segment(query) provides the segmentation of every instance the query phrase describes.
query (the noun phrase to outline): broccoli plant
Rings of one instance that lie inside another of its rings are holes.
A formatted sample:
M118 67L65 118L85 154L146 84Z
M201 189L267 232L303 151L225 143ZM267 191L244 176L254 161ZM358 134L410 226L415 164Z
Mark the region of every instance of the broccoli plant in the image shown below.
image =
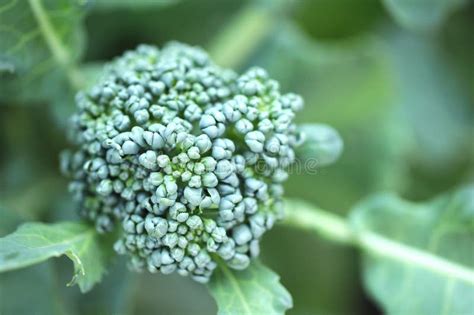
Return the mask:
M243 71L236 71L271 27L269 12L252 4L240 14L211 46L209 55L203 48L174 41L162 45L142 44L91 70L79 62L82 18L85 11L84 4L59 3L30 0L0 4L0 89L2 102L47 102L69 142L62 146L58 167L67 181L67 204L74 204L75 213L63 213L52 223L31 222L22 224L13 232L0 238L0 272L7 272L40 263L50 258L65 255L73 261L74 273L69 285L77 284L83 293L90 291L105 278L115 276L108 271L123 258L127 261L128 273L179 274L198 287L206 288L216 302L219 314L282 314L293 307L293 297L280 281L280 277L261 261L262 238L274 238L270 230L276 225L312 232L329 241L357 249L362 259L363 280L368 293L388 314L471 314L474 310L474 260L473 249L474 187L467 185L426 202L408 202L390 193L370 197L353 206L348 219L306 201L285 196L284 183L298 172L312 173L337 162L343 151L343 141L334 127L321 123L302 123L303 96L287 91L264 68L252 66ZM57 104L68 104L74 110L64 115ZM257 20L256 31L245 26L250 20ZM23 20L12 19L22 11ZM295 85L304 84L303 77Z
M62 161L64 172L72 178L70 189L79 204L80 214L93 222L100 233L113 231L117 221L121 226L122 234L113 247L117 253L129 256L130 267L135 270L189 275L196 281L207 282L220 261L233 269L240 270L247 268L251 260L259 255L259 239L283 214L283 183L288 177L287 169L295 162L295 148L304 141L304 136L293 122L294 114L303 107L302 97L294 94L281 94L277 82L270 79L264 69L254 68L239 76L230 70L221 69L212 62L203 50L178 43L169 43L162 50L144 45L126 53L108 66L100 81L87 92L80 92L76 99L78 111L71 119L72 138L78 147L77 151L64 153Z

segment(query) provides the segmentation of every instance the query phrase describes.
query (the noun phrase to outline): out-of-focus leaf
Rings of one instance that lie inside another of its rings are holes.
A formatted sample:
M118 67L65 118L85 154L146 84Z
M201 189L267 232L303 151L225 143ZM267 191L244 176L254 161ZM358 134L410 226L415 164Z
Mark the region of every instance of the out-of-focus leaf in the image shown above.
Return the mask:
M386 50L381 42L371 37L358 38L330 43L313 41L293 24L282 22L271 38L265 43L264 47L249 64L261 66L269 71L270 75L279 81L283 91L291 91L303 95L306 104L303 113L298 115L308 122L317 122L327 123L339 130L341 126L355 125L363 121L371 121L375 115L392 106L393 92L392 71Z
M63 129L67 129L68 124L71 123L69 119L75 110L76 109L75 102L73 97L77 91L72 91L68 97L64 98L58 98L54 100L50 107L51 115L57 125ZM99 79L103 74L105 63L99 62L92 62L88 63L82 64L80 68L81 74L84 80L82 87L83 90L86 90L96 84Z
M133 49L139 44L146 43L161 46L166 42L172 40L180 41L195 45L203 46L210 41L213 36L223 28L223 26L241 5L243 1L228 1L200 0L198 1L178 1L175 5L163 6L155 6L142 10L133 10L125 8L114 10L96 10L91 12L86 19L88 38L87 61L108 60L121 54L126 50Z
M463 81L454 71L452 63L444 57L444 53L436 42L429 38L398 31L384 33L395 68L394 82L398 92L397 96L394 101L399 109L398 122L399 128L404 130L412 140L413 145L411 150L424 167L429 167L437 172L448 169L459 160L465 158L460 152L465 152L472 142L472 126L474 122L474 114L470 106L472 102L469 96L468 83Z
M0 76L2 75L13 74L15 69L14 64L5 60L0 60Z
M119 0L121 1L113 0L95 0L93 3L93 10L101 10L124 9L129 9L133 10L144 9L149 9L155 7L159 7L171 5L178 3L181 0Z
M333 1L298 0L294 1L295 5L294 16L295 21L308 33L314 38L335 39L359 35L361 33L369 31L383 15L383 8L378 0L355 0Z
M218 314L283 314L292 307L292 300L291 296L285 288L280 284L278 275L257 261L253 261L249 267L242 271L231 270L224 264L220 264L213 276L209 285L210 292L217 302L218 308Z
M465 0L383 0L383 2L388 11L399 24L412 30L420 30L424 31L438 28L446 19L450 14L468 2Z
M398 262L373 254L367 253L364 258L363 270L365 286L374 299L381 304L388 314L473 314L474 307L474 186L468 186L425 203L416 204L405 201L392 195L379 195L359 204L353 211L352 221L357 232L375 233L404 244L421 249L431 254L423 256L417 252L419 262L423 259L424 266ZM440 273L438 268L433 267L442 266L446 272ZM400 255L416 255L403 251ZM387 251L393 250L387 247ZM433 268L427 268L432 264Z
M236 13L219 33L214 38L209 48L209 52L214 61L221 66L236 69L246 63L267 36L271 33L275 26L282 18L281 11L287 10L290 6L288 2L280 1L256 1L249 4Z
M90 290L101 278L105 271L104 252L99 243L98 236L93 228L85 224L68 222L54 224L32 223L26 223L20 226L15 232L0 239L0 272L26 267L46 260L50 258L65 255L73 261L75 272L71 284L77 283L83 292Z
M0 72L0 100L7 102L33 102L49 100L53 97L63 97L70 92L70 84L79 87L82 83L82 79L74 64L81 55L83 44L83 33L80 25L84 12L84 1L72 1L64 0L54 1L32 0L25 1L15 0L5 0L0 2L0 62L9 70Z
M65 181L61 178L48 174L40 174L38 179L34 178L30 179L31 184L25 185L20 189L7 193L2 197L2 202L8 210L6 212L14 212L16 216L24 221L28 221L39 220L51 210L50 207L60 195L59 192L65 193ZM1 218L4 215L0 215Z
M44 263L30 268L0 274L0 313L5 315L14 314L22 315L27 314L48 315L65 314L61 301L58 297L55 286L54 279L54 274L52 266L48 263Z
M343 149L343 142L338 132L333 128L327 125L321 124L302 124L300 130L304 133L305 141L301 146L297 148L297 156L306 160L311 159L315 160L319 166L326 166L335 162L341 154Z
M474 87L474 72L471 70L474 69L474 46L474 32L470 31L474 28L474 19L472 18L474 14L474 3L472 0L466 7L461 10L458 10L447 22L440 33L440 40L439 42L443 52L443 58L451 63L458 76L462 78L468 83L468 87ZM474 100L474 88L467 88L471 100Z
M15 212L11 211L10 209L5 207L2 205L0 205L0 237L5 235L11 232L20 223L22 218ZM4 203L3 202L0 198L0 203Z

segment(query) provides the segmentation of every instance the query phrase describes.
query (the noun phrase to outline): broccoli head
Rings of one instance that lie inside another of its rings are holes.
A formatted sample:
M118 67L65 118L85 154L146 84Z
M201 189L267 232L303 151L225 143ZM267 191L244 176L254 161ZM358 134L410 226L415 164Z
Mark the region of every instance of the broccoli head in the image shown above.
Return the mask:
M295 162L295 149L304 140L293 121L296 112L303 107L303 99L295 94L280 94L278 82L269 78L263 69L253 68L241 75L215 65L202 49L173 42L160 49L143 45L126 53L107 66L99 82L90 89L77 95L77 112L72 116L71 136L77 150L73 152L65 152L62 157L62 169L71 179L70 190L78 203L81 215L94 222L99 232L110 232L119 221L123 232L114 247L117 253L127 255L131 269L187 275L200 282L208 281L219 260L236 269L246 269L252 258L259 255L259 239L282 215L282 184L288 177L288 167Z

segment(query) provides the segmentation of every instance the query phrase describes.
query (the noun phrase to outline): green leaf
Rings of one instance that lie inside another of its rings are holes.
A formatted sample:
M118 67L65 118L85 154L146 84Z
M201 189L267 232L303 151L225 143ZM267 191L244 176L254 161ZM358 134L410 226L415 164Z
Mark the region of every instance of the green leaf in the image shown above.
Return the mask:
M263 314L267 315L274 314L283 314L292 307L292 298L288 291L280 284L278 275L277 275L258 261L253 261L249 267L242 271L233 270L223 263L220 263L211 280L209 286L210 292L216 301L218 306L218 314L233 314L237 315Z
M392 16L400 25L413 30L431 30L440 27L450 14L468 2L465 0L382 0L386 8Z
M55 97L60 97L71 93L70 88L82 86L82 79L80 73L75 69L75 64L82 52L84 37L81 27L85 1L78 0L74 1L64 0L53 1L31 0L12 0L0 2L0 66L0 100L13 102L18 101L34 102L48 100L56 93Z
M445 51L436 40L430 37L424 37L402 31L394 31L383 34L389 44L390 54L394 62L397 96L394 101L400 113L395 119L399 130L404 133L404 138L409 140L408 155L405 160L409 158L414 159L424 168L433 170L438 176L453 167L466 156L465 152L472 146L472 128L474 121L474 117L471 113L472 103L469 93L468 82L463 81L461 76L453 69L452 61L447 58Z
M54 224L32 223L27 223L20 226L15 232L0 239L0 272L3 272L33 265L54 257L65 255L73 261L75 271L74 276L70 284L78 283L81 291L85 292L91 289L95 283L99 281L105 271L104 262L104 249L102 249L98 241L98 236L93 228L81 223L63 222Z
M370 294L385 310L389 314L472 314L474 307L474 186L469 186L426 203L417 204L408 202L392 195L381 195L373 197L362 203L354 209L352 221L360 238L359 242L362 248L366 249L363 266L365 286ZM387 238L381 240L380 235Z

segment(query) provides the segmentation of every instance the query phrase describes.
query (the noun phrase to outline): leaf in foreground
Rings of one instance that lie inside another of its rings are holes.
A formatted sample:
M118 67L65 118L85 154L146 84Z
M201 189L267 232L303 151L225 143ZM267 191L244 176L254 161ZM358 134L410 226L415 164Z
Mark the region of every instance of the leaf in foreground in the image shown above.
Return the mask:
M27 223L20 226L15 232L0 239L0 272L7 271L29 266L46 260L52 257L58 257L64 254L73 261L75 271L71 284L77 283L83 292L90 290L101 278L104 272L104 252L99 243L98 236L93 228L85 224L77 223L64 222L55 224L31 223Z
M219 264L209 285L210 292L216 301L218 308L218 314L260 315L283 314L292 307L292 297L279 281L279 276L258 261L254 261L247 269L240 271L230 269L224 264Z
M418 204L408 202L392 195L380 195L363 202L354 210L353 221L356 229L362 233L377 233L397 242L423 250L427 255L421 257L427 264L423 267L408 262L402 263L383 257L385 255L365 253L363 266L365 286L374 299L380 303L388 314L474 314L474 185L440 197L430 202ZM437 272L440 265L448 266L443 273Z

